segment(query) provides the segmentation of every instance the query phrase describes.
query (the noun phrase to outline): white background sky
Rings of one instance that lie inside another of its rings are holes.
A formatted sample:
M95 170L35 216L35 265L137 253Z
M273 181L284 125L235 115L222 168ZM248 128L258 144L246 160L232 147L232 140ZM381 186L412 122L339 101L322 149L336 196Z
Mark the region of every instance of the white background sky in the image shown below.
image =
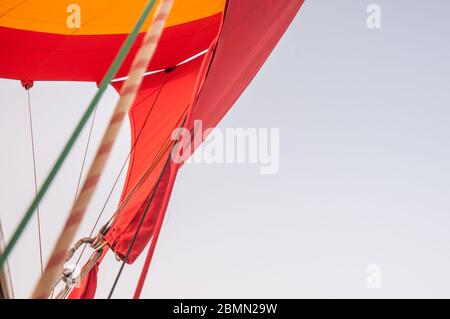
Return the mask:
M450 232L450 139L450 70L449 21L450 2L444 0L424 1L315 0L306 2L290 28L258 75L219 127L280 127L280 172L272 176L261 176L256 165L188 165L180 171L150 272L142 296L147 298L278 297L298 298L307 297L450 297ZM34 192L26 94L17 81L0 80L0 216L8 237L31 200ZM96 88L93 83L36 83L31 92L35 130L39 182L44 178ZM48 255L72 204L87 132L81 138L41 206L44 254ZM28 297L39 275L36 223L33 219L10 259L16 297ZM88 234L129 149L128 122L123 129L95 200L79 233L79 238ZM126 268L114 297L131 298L140 271L141 259ZM101 103L95 123L93 140L97 143L118 95L110 88ZM111 255L102 263L97 296L102 298L107 295L119 265ZM372 3L381 4L382 29L369 31L366 26L366 7ZM377 263L382 270L381 289L368 289L366 267ZM112 213L120 195L116 192L106 211L105 220Z

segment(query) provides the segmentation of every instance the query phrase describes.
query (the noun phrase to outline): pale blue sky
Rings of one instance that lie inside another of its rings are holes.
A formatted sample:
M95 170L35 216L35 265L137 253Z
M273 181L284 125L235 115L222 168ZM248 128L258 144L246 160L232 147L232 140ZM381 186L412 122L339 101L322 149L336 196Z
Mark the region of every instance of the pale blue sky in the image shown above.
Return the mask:
M143 297L236 297L286 297L290 298L313 297L450 297L450 234L448 230L450 225L450 68L449 21L450 2L444 0L424 1L314 0L306 3L262 70L219 126L280 128L280 172L274 176L261 176L256 165L186 165L179 174ZM0 134L1 217L6 233L10 234L34 194L25 92L17 82L0 80ZM65 83L37 83L32 91L39 180L44 177L78 118L95 91L95 84ZM44 252L47 257L72 202L86 137L86 131L41 206L44 240ZM27 297L39 275L36 227L34 220L10 259L16 296ZM129 134L127 125L122 132L100 189L79 234L87 235L129 148ZM114 297L131 298L143 260L126 267ZM101 266L98 297L106 297L120 264L110 255ZM109 90L99 109L93 139L98 141L117 96L113 90ZM366 28L366 7L372 3L380 4L382 11L382 29L372 30ZM381 289L368 289L366 267L377 263L381 268ZM106 212L112 212L119 197L116 193Z

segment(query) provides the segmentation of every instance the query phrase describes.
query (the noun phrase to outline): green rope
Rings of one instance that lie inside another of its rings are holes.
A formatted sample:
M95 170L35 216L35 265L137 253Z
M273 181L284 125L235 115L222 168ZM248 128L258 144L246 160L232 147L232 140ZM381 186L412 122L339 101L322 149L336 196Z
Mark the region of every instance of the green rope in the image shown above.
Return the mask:
M76 141L109 84L116 74L122 63L126 57L140 30L145 22L153 7L155 0L150 0L147 4L132 31L127 37L114 60L103 79L96 94L89 105L68 141L41 187L37 193L11 238L0 256L0 268L1 270L11 252L33 215L38 205L44 196L55 177Z

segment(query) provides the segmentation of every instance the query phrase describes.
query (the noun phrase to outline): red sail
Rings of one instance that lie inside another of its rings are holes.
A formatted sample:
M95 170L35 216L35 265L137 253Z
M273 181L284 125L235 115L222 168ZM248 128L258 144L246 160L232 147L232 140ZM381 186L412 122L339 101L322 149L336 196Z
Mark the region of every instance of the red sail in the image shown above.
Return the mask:
M144 140L138 141L128 173L128 177L122 198L124 199L148 166L154 164L156 150L160 150L161 145L170 135L167 129L171 130L176 127L175 122L180 123L184 110L192 99L192 119L203 121L203 128L215 127L248 85L265 61L285 31L303 3L301 0L251 0L244 1L230 0L227 4L224 20L214 51L206 62L205 78L200 78L201 84L195 92L194 85L199 79L200 59L189 62L174 70L165 84L161 84L166 74L156 74L148 77L140 93L140 97L130 115L132 126L136 131L136 122L142 123L146 113L153 107L151 123L143 129L149 131ZM151 176L146 182L120 215L107 237L108 241L119 255L125 255L151 192L160 173L168 153L159 159ZM139 233L128 262L132 263L142 251L151 238L158 214L163 213L157 208L165 205L160 202L165 193L158 191L159 197L155 198L151 205L143 227ZM155 92L162 86L161 95L157 98L149 97L149 101L142 103L143 97L150 94L145 92ZM161 141L156 146L156 140Z

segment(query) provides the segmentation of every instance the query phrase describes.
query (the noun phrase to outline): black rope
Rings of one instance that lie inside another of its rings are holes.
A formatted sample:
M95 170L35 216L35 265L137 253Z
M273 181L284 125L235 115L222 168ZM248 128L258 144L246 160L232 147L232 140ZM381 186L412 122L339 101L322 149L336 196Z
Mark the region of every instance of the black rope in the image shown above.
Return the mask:
M122 174L131 155L136 146L145 127L156 103L166 82L168 75L165 75L163 79L159 88L151 92L148 97L152 95L156 92L158 92L147 114L143 124L134 142L123 163L119 172L111 189L101 210L90 232L89 237L93 237L92 236L101 218L112 195ZM85 243L82 249L75 265L77 267L87 247Z
M87 156L89 149L92 134L96 116L98 105L97 105L94 110L92 120L91 118L91 123L85 148L81 167L78 179L72 207L75 203L76 199L78 195L79 189L81 182L82 177L84 170L85 165Z
M123 259L121 266L116 276L112 287L108 295L108 299L111 298L114 291L123 271L125 265L128 259L132 249L135 243L146 216L148 212L153 199L157 189L160 183L171 158L171 153L170 151L168 158L165 163L163 168L154 187L139 223L137 228L133 236L132 240L124 258Z
M128 259L132 249L145 219L156 192L169 163L170 162L172 153L177 144L176 139L168 155L168 157L153 189L138 226L133 236L132 240L124 258L123 259L121 266L116 276L112 287L108 295L108 299L111 298L114 291L122 273L125 265ZM184 127L187 118L185 117L180 127Z

